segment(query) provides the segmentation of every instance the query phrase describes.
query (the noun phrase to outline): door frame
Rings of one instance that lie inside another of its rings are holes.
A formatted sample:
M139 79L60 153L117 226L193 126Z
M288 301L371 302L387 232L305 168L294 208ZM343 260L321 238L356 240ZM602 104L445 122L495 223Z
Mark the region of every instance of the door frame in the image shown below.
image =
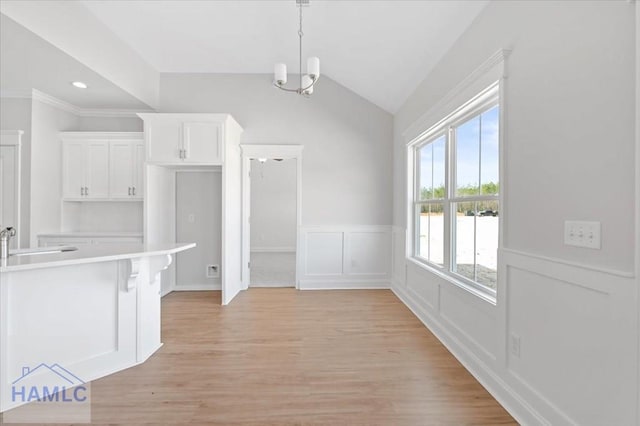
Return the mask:
M5 147L13 147L11 158L14 170L13 183L15 194L15 204L13 207L14 222L10 225L15 229L16 233L12 240L12 245L10 249L23 247L21 240L22 233L21 224L21 206L22 200L21 193L23 189L21 179L22 175L21 158L21 144L24 131L20 130L2 130L0 133L0 146ZM2 184L2 160L0 160L0 187ZM2 223L3 227L9 225Z
M302 224L302 157L303 145L274 145L252 144L241 144L242 160L242 281L243 289L248 289L250 282L250 270L249 266L250 256L250 202L251 196L250 181L251 159L265 158L268 159L296 159L296 255L295 288L299 290L299 272L301 268L300 248L301 244L300 231Z

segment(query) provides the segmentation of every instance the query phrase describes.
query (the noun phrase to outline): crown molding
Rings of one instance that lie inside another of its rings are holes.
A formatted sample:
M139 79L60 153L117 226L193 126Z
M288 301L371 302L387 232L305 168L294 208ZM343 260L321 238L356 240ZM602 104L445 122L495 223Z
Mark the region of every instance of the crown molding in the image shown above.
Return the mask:
M116 109L82 108L35 89L2 89L0 92L0 98L15 99L29 99L36 100L64 111L71 113L80 117L100 117L123 118L138 118L137 113L152 113L156 111L152 110Z
M32 95L32 89L0 89L0 98L19 99L31 99Z

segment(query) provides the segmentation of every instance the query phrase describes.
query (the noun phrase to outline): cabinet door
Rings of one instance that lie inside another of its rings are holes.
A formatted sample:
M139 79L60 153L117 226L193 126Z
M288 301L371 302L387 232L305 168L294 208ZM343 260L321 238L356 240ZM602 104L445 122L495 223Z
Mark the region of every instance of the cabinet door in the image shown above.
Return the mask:
M133 197L136 198L142 199L144 195L144 179L145 147L143 142L140 141L133 144Z
M165 122L157 121L145 121L145 137L147 142L148 152L148 156L147 160L151 162L172 163L177 163L182 161L180 157L180 151L182 148L182 138L181 125L180 121L174 120L169 120Z
M85 183L86 190L85 193L85 198L109 198L109 143L106 141L87 141Z
M79 198L84 197L86 152L84 141L65 142L63 145L63 198Z
M221 164L221 126L219 123L201 122L184 122L183 127L184 133L183 146L186 152L185 162L196 163L208 163Z
M129 198L133 196L132 191L134 179L134 144L130 141L111 141L109 145L110 150L109 167L109 186L111 198Z

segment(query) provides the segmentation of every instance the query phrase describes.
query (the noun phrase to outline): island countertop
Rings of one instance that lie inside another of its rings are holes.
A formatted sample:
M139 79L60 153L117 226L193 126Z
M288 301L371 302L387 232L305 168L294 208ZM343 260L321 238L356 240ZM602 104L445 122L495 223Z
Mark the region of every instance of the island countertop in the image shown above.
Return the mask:
M0 273L71 265L92 263L171 254L179 252L195 247L195 243L148 244L124 243L122 244L110 244L85 246L81 245L77 250L52 253L48 252L43 253L17 256L10 256L6 259L0 259ZM41 248L47 250L56 250L57 247ZM29 250L16 250L9 253L28 251Z

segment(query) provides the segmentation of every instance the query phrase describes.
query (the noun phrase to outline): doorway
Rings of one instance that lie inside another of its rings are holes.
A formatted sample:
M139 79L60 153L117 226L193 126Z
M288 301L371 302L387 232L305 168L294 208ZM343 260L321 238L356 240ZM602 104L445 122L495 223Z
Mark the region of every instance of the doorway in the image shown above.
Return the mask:
M302 145L241 145L243 162L242 163L243 225L242 229L243 251L243 287L298 287L299 243L299 231L301 224L301 161Z
M250 278L249 287L295 287L296 257L296 236L297 232L296 213L296 159L271 159L262 158L250 160Z

